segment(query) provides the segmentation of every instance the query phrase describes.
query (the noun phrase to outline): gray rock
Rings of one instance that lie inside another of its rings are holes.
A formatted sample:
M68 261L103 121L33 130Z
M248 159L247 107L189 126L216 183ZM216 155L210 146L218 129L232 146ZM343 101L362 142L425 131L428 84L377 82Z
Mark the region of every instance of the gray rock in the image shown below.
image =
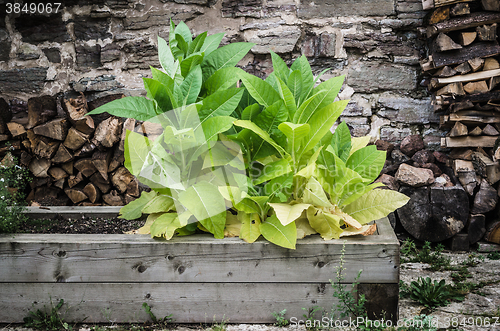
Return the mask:
M37 44L47 41L54 42L62 42L71 41L69 34L67 32L66 25L62 20L61 14L45 16L31 16L27 20L23 15L15 19L15 28L21 33L23 41L28 43Z
M111 38L113 37L109 31L110 18L96 18L89 16L77 16L74 20L74 29L75 37L80 40L93 40Z
M490 185L485 179L482 179L479 190L474 199L473 207L471 212L474 214L483 214L488 212L494 209L498 201L498 197L497 190Z
M77 82L72 82L72 86L75 91L80 92L94 92L109 91L114 90L118 88L123 87L123 85L115 80L116 77L112 75L104 75L98 77L94 79L87 77L82 79Z
M387 117L393 121L410 124L418 124L439 123L440 118L434 111L430 98L420 99L407 98L391 94L384 94L378 99L379 106L387 109L396 110L398 111L391 114L387 112Z
M409 165L403 162L396 173L395 178L400 182L406 185L414 187L419 187L432 184L434 181L434 177L433 172L429 169L417 168Z
M49 61L53 63L60 63L61 61L61 56L60 52L58 48L46 48L41 50L43 51L43 52Z
M3 28L0 28L0 61L8 61L11 48L11 40L8 33L7 29Z
M391 15L395 13L395 7L394 0L326 0L322 1L302 0L298 12L299 18L308 19L322 17L354 16L374 16Z
M382 174L375 182L379 182L382 183L387 186L387 188L391 189L392 190L398 191L400 187L400 185L396 179L395 177L386 174Z
M266 30L258 31L254 34L250 35L247 39L248 42L256 43L256 45L252 48L252 52L256 54L268 54L270 50L276 53L287 53L293 51L297 42L300 37L301 33L300 29L296 27L286 27L286 29L281 29L281 31L277 29L271 30Z
M37 68L18 69L14 69L10 70L0 71L0 92L4 93L8 92L35 93L41 91L44 85L47 74L47 67L35 67Z
M424 147L424 143L420 135L411 135L407 136L401 141L400 148L402 152L410 157L411 157L418 151L423 149Z
M380 128L380 139L382 139L392 143L398 143L405 137L411 134L412 133L410 128L399 128L389 127L385 126Z
M260 18L262 9L262 0L222 0L222 17L249 17Z
M158 59L157 48L154 44L153 46L148 39L142 39L140 40L132 41L124 45L122 49L127 53L127 58L126 69L133 69L137 68L142 69L149 69L150 64L158 63Z
M416 69L411 67L400 65L396 65L377 61L369 62L360 61L352 65L347 76L347 83L357 91L355 92L371 92L379 90L412 90L416 88Z
M400 149L394 149L391 153L391 157L394 162L394 163L398 164L399 163L405 163L411 160L410 159L410 158L399 150Z
M112 44L108 44L101 48L101 62L104 63L111 62L117 60L119 60L121 55L120 47L116 44L114 43L110 43Z
M100 55L101 45L97 44L93 46L83 45L79 45L75 46L76 56L76 63L80 69L97 68L101 67L101 53Z
M432 153L432 151L427 150L423 149L425 150L420 150L416 152L415 153L412 157L411 159L417 164L420 166L427 163L433 163L435 159Z

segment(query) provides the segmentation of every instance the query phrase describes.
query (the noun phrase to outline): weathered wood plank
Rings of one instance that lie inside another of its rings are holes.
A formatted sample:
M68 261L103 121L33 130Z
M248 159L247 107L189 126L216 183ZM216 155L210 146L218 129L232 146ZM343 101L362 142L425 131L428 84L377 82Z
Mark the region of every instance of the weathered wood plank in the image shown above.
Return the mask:
M434 68L439 68L445 66L453 65L462 63L477 57L483 58L493 56L500 54L500 47L497 42L478 42L472 44L468 46L465 46L461 49L440 53L432 53L433 64Z
M494 147L495 142L498 137L496 136L467 136L463 137L447 137L441 139L445 139L445 147L451 147L449 148L456 147Z
M430 38L437 34L441 32L445 33L447 32L464 29L480 26L487 24L491 24L496 22L500 22L500 13L490 12L477 12L464 17L462 16L453 18L449 20L431 25L427 27L427 37Z
M261 240L249 245L238 238L215 239L210 235L175 237L169 241L153 240L147 235L43 235L25 234L0 236L0 282L187 282L210 282L215 280L223 282L328 282L335 273L344 240L346 244L346 278L354 278L360 269L364 270L359 282L382 283L397 283L399 275L399 243L387 229L390 225L387 219L377 221L386 235L373 235L365 237L350 237L345 239L325 241L318 236L310 236L298 241L296 250L289 250Z
M52 206L48 207L26 207L25 215L33 219L54 218L58 215L62 216L64 218L79 218L83 216L90 217L98 217L102 218L111 217L116 217L118 214L121 207L113 206L102 206L98 208L94 207L70 206Z
M330 283L316 283L318 284L246 283L227 284L215 283L133 283L110 284L78 283L3 283L0 288L0 321L6 323L21 323L30 310L43 309L44 305L50 308L50 297L55 305L61 298L66 303L61 310L64 320L68 322L105 323L112 321L116 323L141 322L150 321L142 306L143 301L147 303L158 318L171 314L177 323L210 323L224 319L232 323L271 323L275 321L272 312L287 309L287 317L301 317L303 313L302 307L320 306L328 309L337 303L332 296L333 291Z

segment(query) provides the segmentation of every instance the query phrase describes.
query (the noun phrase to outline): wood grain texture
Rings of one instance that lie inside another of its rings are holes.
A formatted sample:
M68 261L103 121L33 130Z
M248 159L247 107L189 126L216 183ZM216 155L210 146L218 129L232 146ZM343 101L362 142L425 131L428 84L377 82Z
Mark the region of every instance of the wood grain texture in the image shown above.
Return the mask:
M13 236L0 235L0 282L211 282L215 280L222 282L315 282L328 282L335 273L344 240L325 241L318 236L311 236L298 241L296 250L290 250L276 246L264 240L249 245L238 238L215 239L209 235L175 237L169 241L153 240L146 235L44 235L22 234ZM387 235L370 235L372 236L346 238L346 278L354 278L360 269L364 270L360 282L393 283L398 281L399 269L398 242ZM386 218L381 223L388 223Z
M123 283L119 284L69 283L2 283L0 289L0 321L4 323L21 323L30 310L43 309L43 306L50 307L50 297L54 305L62 298L66 304L60 310L66 322L105 323L112 321L116 323L144 322L151 320L142 307L142 303L146 302L151 308L152 312L159 318L172 314L177 323L210 323L224 319L232 323L272 323L276 321L271 312L287 309L287 317L295 316L302 319L303 307L321 306L328 309L337 303L332 296L333 292L330 283L307 284L257 283L197 283L193 284L183 283Z

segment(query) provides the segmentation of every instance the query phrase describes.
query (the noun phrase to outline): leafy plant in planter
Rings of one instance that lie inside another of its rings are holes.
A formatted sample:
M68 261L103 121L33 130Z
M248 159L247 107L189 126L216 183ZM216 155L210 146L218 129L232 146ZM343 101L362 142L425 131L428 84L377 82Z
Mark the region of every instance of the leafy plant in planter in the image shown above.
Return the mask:
M370 137L352 138L346 124L342 123L332 136L330 129L347 104L348 100L334 101L345 79L341 76L329 79L317 85L306 57L300 57L289 68L279 56L272 53L273 71L265 81L233 66L246 54L253 44L237 43L217 48L222 36L202 34L192 40L189 30L183 22L176 27L171 23L169 45L159 37L159 56L164 72L152 68L153 79L144 79L148 98L132 97L115 100L90 113L106 112L119 116L132 117L161 124L164 130L162 135L153 141L137 133L127 132L125 147L125 167L141 181L152 188L152 192L144 192L139 198L121 209L121 218L134 219L149 213L146 224L139 232L169 239L175 234L186 235L200 229L214 234L216 238L238 236L250 243L262 236L275 244L294 249L297 239L317 232L326 240L347 235L373 233L375 228L367 223L385 216L408 201L406 196L390 190L373 190L381 184L373 184L385 161L385 152L378 151L375 146L367 146Z

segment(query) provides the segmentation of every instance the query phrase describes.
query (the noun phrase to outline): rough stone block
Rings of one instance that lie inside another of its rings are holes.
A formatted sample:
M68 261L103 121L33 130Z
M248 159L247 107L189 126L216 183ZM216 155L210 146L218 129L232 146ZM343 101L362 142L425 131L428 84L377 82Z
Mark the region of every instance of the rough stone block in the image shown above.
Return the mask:
M36 47L28 44L22 44L18 49L17 54L16 54L18 59L23 60L29 60L38 59L40 56Z
M398 0L396 8L398 13L403 13L401 12L407 13L411 13L423 11L422 2L421 0Z
M38 68L16 69L10 70L0 71L0 92L4 93L7 92L34 93L38 92L43 88L47 73L47 67L36 67Z
M170 11L165 11L151 12L139 17L125 17L123 21L123 25L126 30L133 30L146 29L152 26L165 26L165 22L168 22L171 17L175 24L177 24L181 21L187 22L204 13L200 10L195 8L187 11L180 11L177 13Z
M137 68L142 69L149 69L149 65L158 63L158 57L157 50L156 46L152 45L147 39L141 39L143 40L133 41L128 43L123 46L123 51L127 53L127 60L126 69L133 69Z
M305 37L302 43L302 54L308 57L335 57L336 34L323 33L320 35L310 34Z
M354 64L349 70L347 78L347 83L354 88L356 92L371 92L379 90L412 90L416 89L416 69L410 67L398 65L392 65L388 63L378 62L366 62L362 61Z
M381 130L380 139L382 139L388 141L392 143L398 143L406 136L411 134L411 129L407 128L384 127L383 127L381 127L380 132Z
M276 53L287 53L293 51L297 42L300 37L301 33L300 29L296 27L288 27L279 29L258 31L244 31L246 41L257 44L252 48L252 52L256 54L268 54L270 50Z
M298 12L299 18L308 19L322 17L354 16L374 16L391 15L395 13L395 5L394 0L325 0L321 1L305 0L301 0Z
M120 59L120 48L117 44L113 43L109 44L108 44L101 48L101 61L102 63L111 62Z
M361 33L350 34L344 35L344 47L347 49L354 49L363 54L370 52L375 50L382 55L403 56L413 56L418 55L418 48L415 44L415 40L405 37L392 34L382 33L369 30Z
M77 16L74 20L74 29L75 37L80 40L93 40L111 38L113 37L109 31L110 18L95 18L88 16Z
M262 9L262 0L223 0L222 5L222 17L249 17L260 18Z
M78 92L94 92L109 91L114 90L118 88L123 87L123 85L115 80L116 77L112 75L104 75L98 77L94 79L87 77L81 79L77 82L72 82L71 84L74 90Z
M411 124L418 124L439 123L439 115L436 114L433 109L430 98L418 99L403 97L391 94L384 94L378 99L378 103L381 108L392 110L396 110L398 112L384 112L386 113L379 112L379 115L386 117L396 122Z
M72 41L67 31L65 22L62 21L61 15L41 16L36 16L32 16L28 19L22 16L15 19L15 28L21 33L23 42L38 44L46 41L55 42L61 42Z
M8 31L4 28L0 27L0 62L3 61L8 61L11 48L11 40L9 36Z
M83 45L79 45L75 47L76 53L76 63L80 69L95 68L99 68L101 65L101 53L100 55L101 48L99 44L93 46Z
M47 49L42 49L43 52L49 61L53 63L60 63L61 61L61 57L60 50L57 48L45 48Z

